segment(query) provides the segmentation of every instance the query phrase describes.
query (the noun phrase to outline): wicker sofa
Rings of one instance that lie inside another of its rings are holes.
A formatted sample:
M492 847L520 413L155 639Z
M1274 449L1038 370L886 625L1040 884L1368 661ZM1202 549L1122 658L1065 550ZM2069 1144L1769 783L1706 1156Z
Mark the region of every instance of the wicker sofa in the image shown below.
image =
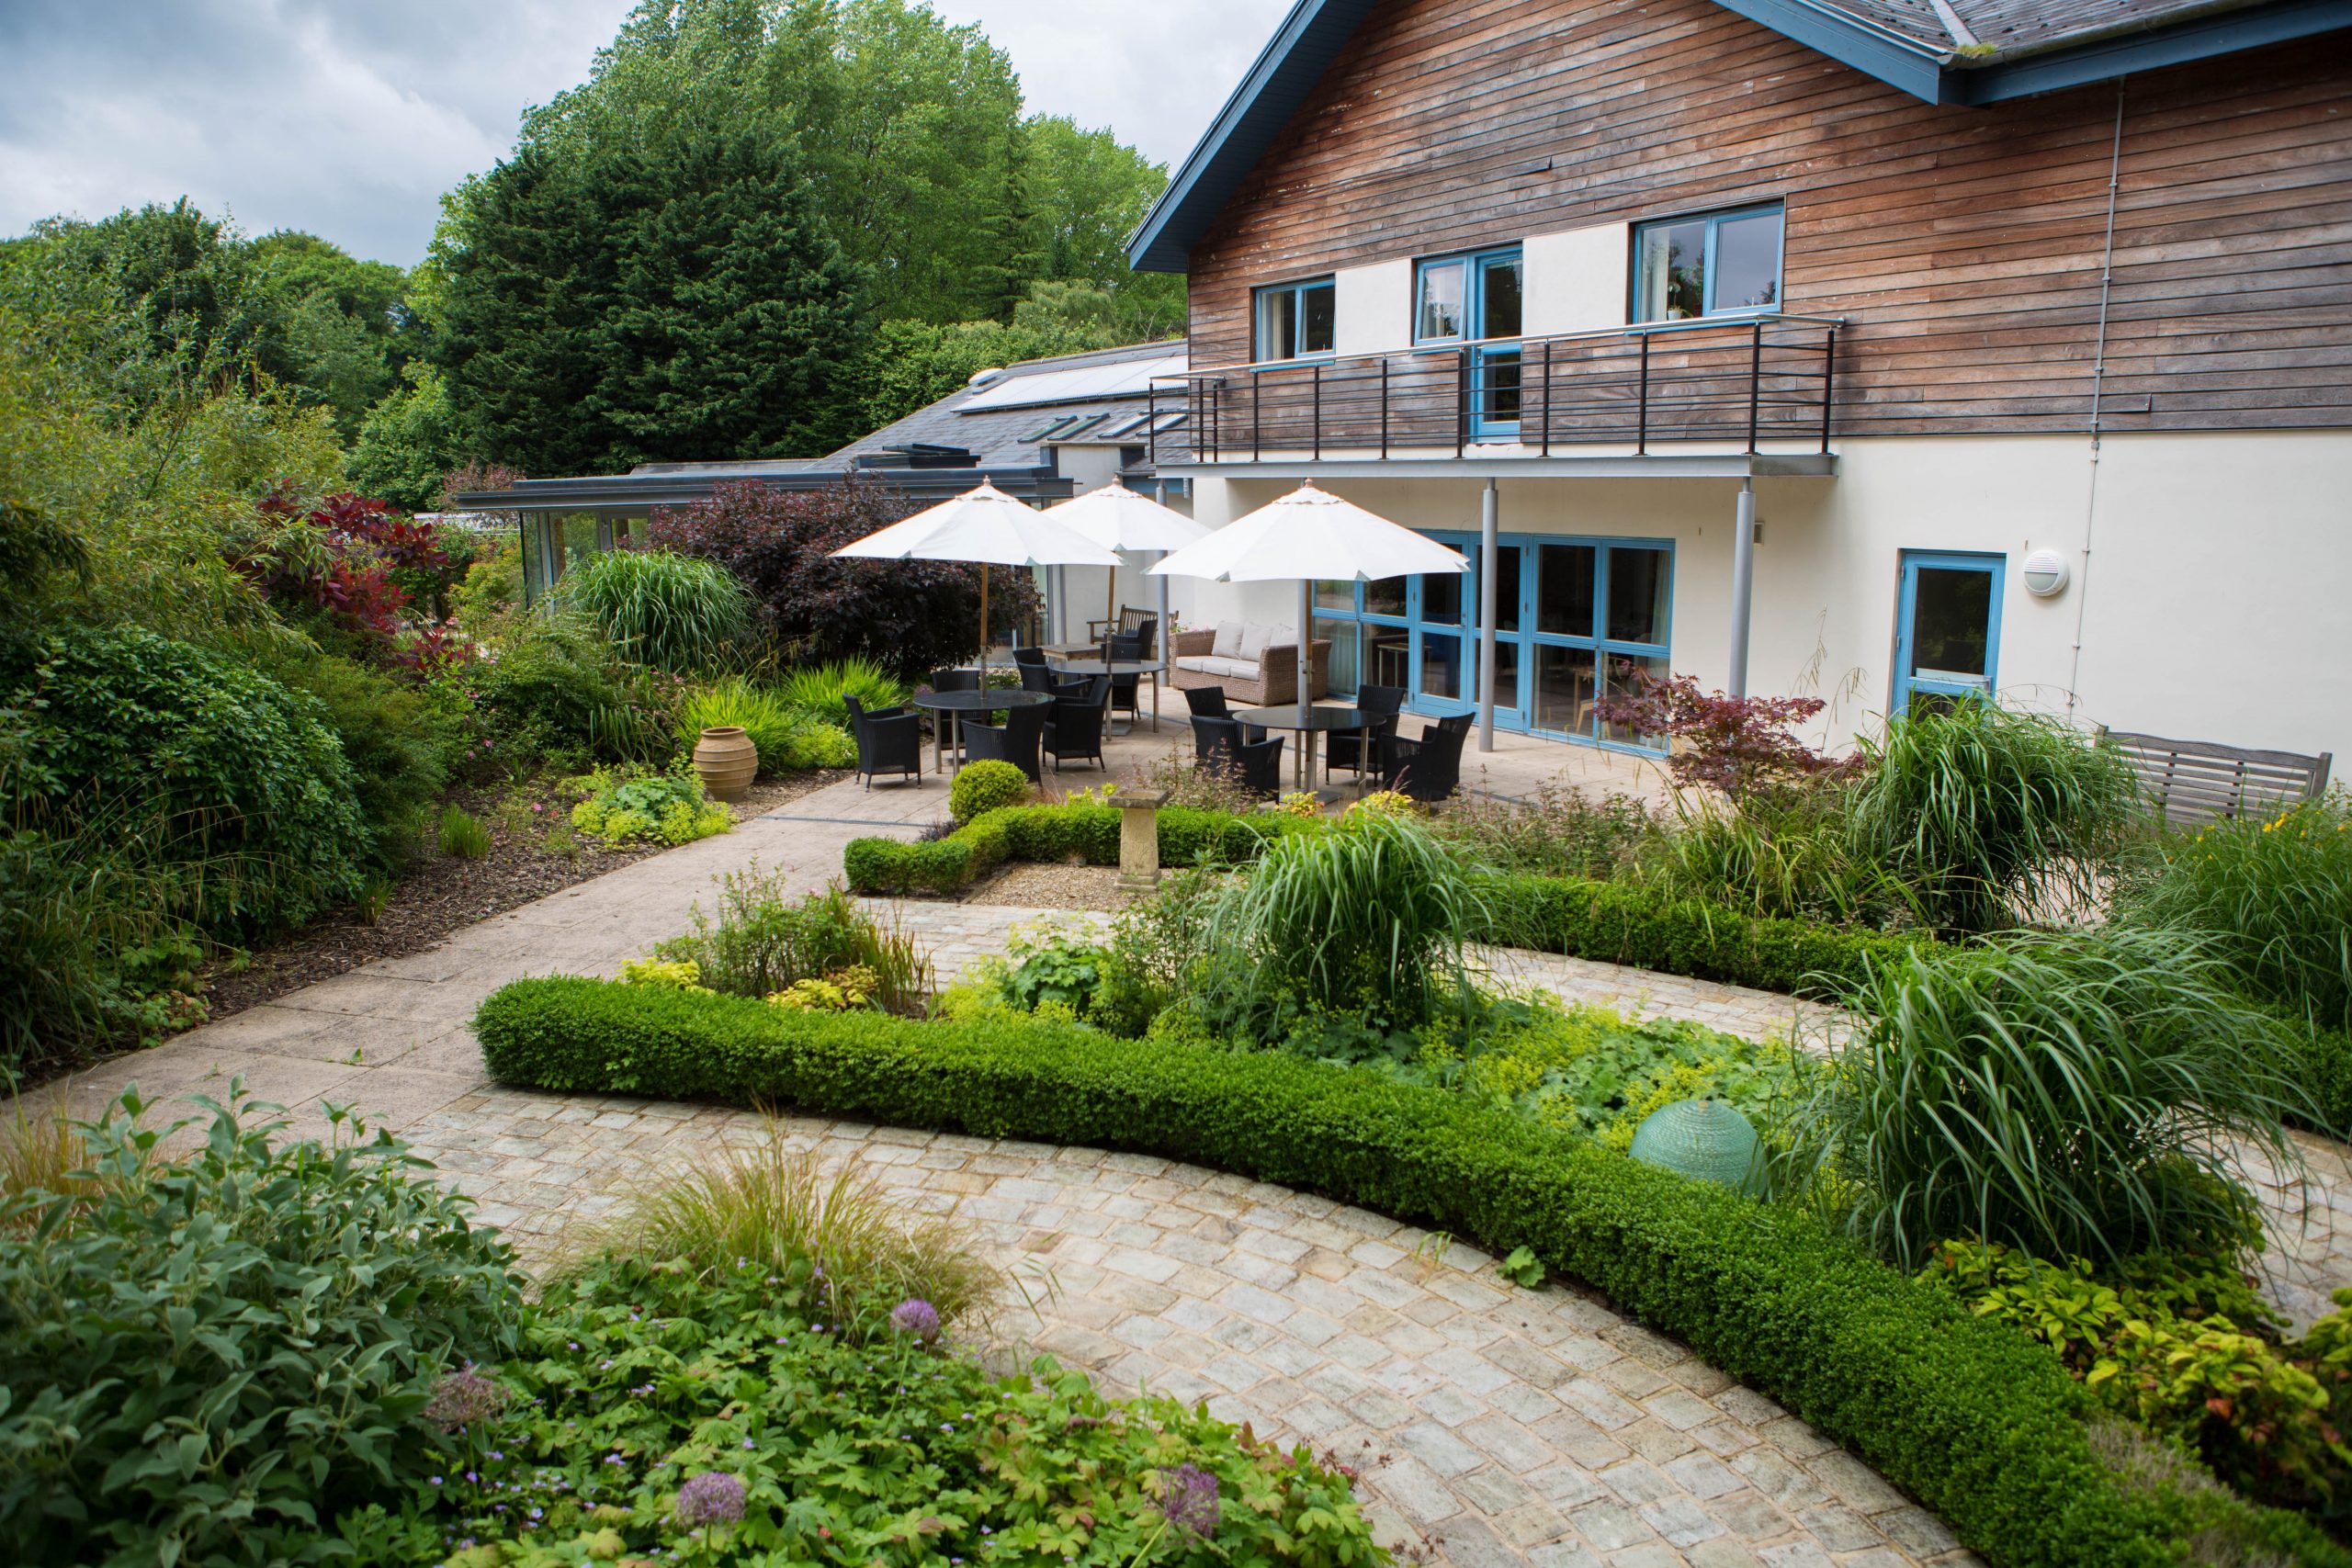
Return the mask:
M1170 680L1177 691L1222 685L1234 706L1262 706L1297 702L1297 650L1295 628L1227 622L1215 627L1180 631L1173 639ZM1310 645L1310 700L1329 694L1329 640L1318 639Z

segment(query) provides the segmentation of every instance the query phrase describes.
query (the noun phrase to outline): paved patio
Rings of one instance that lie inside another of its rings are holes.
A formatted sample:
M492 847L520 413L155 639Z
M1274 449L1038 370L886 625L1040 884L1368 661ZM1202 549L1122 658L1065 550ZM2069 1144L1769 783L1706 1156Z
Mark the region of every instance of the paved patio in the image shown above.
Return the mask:
M1973 1562L1939 1524L1804 1424L1666 1341L1566 1289L1513 1290L1476 1251L1318 1198L1159 1159L797 1119L786 1131L836 1160L863 1159L916 1202L956 1206L988 1241L1049 1272L1055 1291L998 1328L1096 1371L1113 1384L1197 1396L1270 1436L1314 1441L1360 1467L1385 1540L1427 1540L1435 1562L1565 1568ZM368 966L84 1074L60 1088L85 1113L134 1078L149 1096L220 1091L234 1075L313 1131L329 1102L348 1102L409 1140L534 1257L697 1153L762 1135L760 1117L716 1107L517 1091L489 1083L467 1022L483 996L525 974L609 974L681 928L718 875L756 861L811 891L837 876L845 842L870 832L909 833L945 814L944 780L912 786L834 785L718 836L632 865L466 930L427 953ZM1689 1018L1758 1038L1787 1030L1794 1006L1783 997L1543 954L1495 953L1498 973L1572 998ZM943 978L1003 945L1011 927L1063 911L910 902L898 913L933 947ZM1526 794L1566 766L1584 787L1642 787L1622 758L1522 741L1489 760L1489 787ZM1119 742L1114 770L1185 740L1174 728Z

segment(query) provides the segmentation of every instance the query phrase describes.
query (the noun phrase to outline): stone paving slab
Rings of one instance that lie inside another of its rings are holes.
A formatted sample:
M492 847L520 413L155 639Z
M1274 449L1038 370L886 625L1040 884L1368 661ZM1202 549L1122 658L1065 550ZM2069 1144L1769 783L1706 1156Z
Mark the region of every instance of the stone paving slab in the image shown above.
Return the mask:
M1156 1158L790 1118L777 1127L793 1146L818 1150L831 1167L858 1161L910 1207L954 1213L1016 1268L1036 1305L1012 1303L989 1331L1091 1370L1113 1388L1170 1393L1285 1443L1306 1441L1358 1468L1383 1540L1429 1545L1432 1561L1465 1568L1490 1563L1973 1563L1943 1526L1801 1422L1655 1335L1564 1289L1523 1291L1499 1280L1480 1251L1309 1195ZM564 1244L692 1158L767 1135L762 1117L721 1109L480 1088L407 1124L404 1134L532 1257Z

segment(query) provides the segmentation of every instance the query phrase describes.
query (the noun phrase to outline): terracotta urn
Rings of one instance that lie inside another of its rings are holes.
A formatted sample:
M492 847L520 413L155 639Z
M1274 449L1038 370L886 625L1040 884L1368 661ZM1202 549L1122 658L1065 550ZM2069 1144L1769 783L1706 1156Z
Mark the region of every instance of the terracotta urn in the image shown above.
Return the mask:
M694 765L710 796L728 803L741 799L748 791L758 770L757 750L742 728L730 726L704 728L693 753Z

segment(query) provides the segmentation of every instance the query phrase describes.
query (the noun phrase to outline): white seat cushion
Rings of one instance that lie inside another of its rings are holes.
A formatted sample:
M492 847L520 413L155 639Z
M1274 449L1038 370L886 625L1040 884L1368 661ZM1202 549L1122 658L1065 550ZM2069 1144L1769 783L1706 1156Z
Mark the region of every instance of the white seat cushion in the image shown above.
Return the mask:
M1255 660L1270 642L1274 627L1252 623L1243 626L1238 647L1229 656Z
M1208 674L1223 679L1255 680L1260 672L1259 661L1206 655L1182 657L1175 660L1177 668L1192 672Z
M1296 648L1296 632L1294 626L1287 625L1276 625L1268 628L1269 635L1266 648Z
M1246 629L1243 623L1232 621L1221 621L1216 626L1211 654L1216 657L1228 658L1240 657L1240 645Z

